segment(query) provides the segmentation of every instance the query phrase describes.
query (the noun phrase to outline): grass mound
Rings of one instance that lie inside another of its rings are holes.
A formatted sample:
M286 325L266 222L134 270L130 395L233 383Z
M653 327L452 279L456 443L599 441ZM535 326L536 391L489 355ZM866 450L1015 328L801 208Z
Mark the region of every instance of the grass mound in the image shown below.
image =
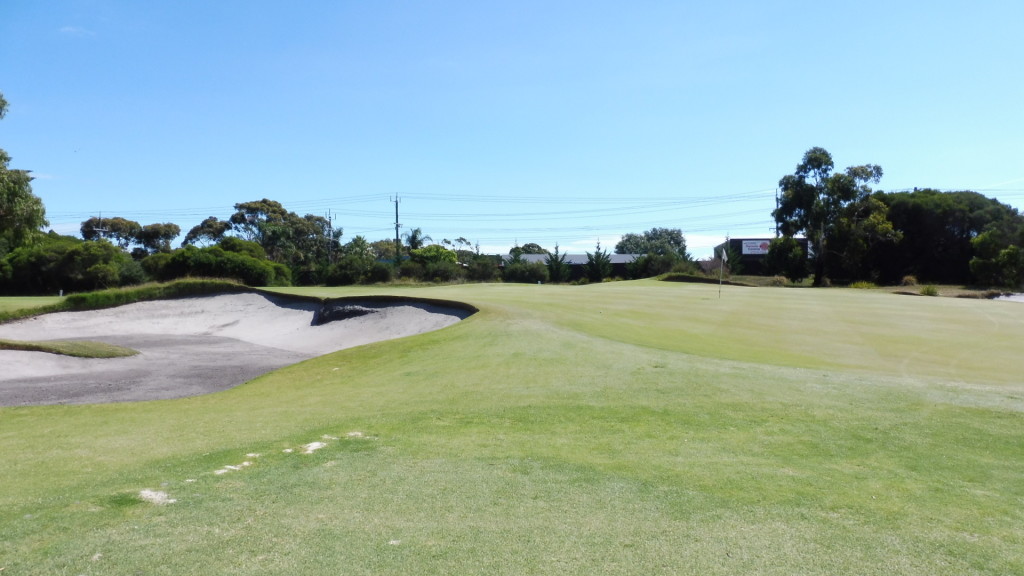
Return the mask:
M0 323L51 312L92 310L119 306L136 302L199 295L251 291L250 288L232 280L218 279L183 279L165 283L150 283L136 286L74 294L53 302L48 298L43 301L48 302L41 306L25 306L0 309ZM16 301L28 304L30 300L20 299Z

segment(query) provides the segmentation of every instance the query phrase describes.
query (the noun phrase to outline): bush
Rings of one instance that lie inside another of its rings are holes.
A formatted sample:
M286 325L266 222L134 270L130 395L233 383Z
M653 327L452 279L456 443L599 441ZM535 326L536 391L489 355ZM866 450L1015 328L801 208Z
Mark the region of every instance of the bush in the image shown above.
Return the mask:
M920 290L920 294L924 296L939 296L939 292L936 286L931 284L923 286Z
M670 272L677 266L683 263L678 255L673 252L665 254L659 254L649 253L639 257L635 260L627 265L627 270L631 278L646 278L655 277Z
M773 287L784 287L790 285L790 280L783 276L776 275L769 280L769 285Z
M473 281L486 282L494 281L498 276L500 270L493 257L485 256L476 256L471 262L466 272L467 278Z
M918 281L915 275L907 275L902 278L900 285L903 286L918 286Z
M509 264L505 267L502 276L504 281L509 282L529 283L533 284L540 283L546 283L549 279L549 273L546 265L540 262L529 263L520 261Z
M858 281L850 284L849 288L860 289L872 289L877 288L877 285L872 282L868 281Z
M420 280L424 277L425 269L422 265L417 262L410 260L405 260L400 263L399 272L402 279Z
M243 253L226 251L218 246L199 248L189 245L172 253L165 262L159 261L150 267L160 270L157 279L166 281L178 278L197 276L201 277L232 278L250 286L272 286L289 285L291 278L290 270L282 264L258 259Z
M463 279L463 271L460 265L455 262L449 261L438 261L426 264L424 278L437 283L451 282Z
M391 264L383 262L375 261L371 266L364 276L362 281L367 284L378 283L386 283L392 281L394 268Z
M765 265L770 273L782 275L797 284L808 276L809 270L807 258L798 241L793 238L781 237L771 241L769 249L765 259Z

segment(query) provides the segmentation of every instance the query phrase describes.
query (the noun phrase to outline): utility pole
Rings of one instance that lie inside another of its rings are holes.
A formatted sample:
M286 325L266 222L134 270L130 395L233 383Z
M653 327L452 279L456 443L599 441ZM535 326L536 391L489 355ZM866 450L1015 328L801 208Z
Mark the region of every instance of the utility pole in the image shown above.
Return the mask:
M401 243L399 233L400 226L399 219L399 207L400 197L396 196L389 201L394 202L395 206L395 266L396 272L400 267Z
M330 210L328 210L326 216L328 223L328 262L333 264L334 260L334 247L333 224L333 218Z

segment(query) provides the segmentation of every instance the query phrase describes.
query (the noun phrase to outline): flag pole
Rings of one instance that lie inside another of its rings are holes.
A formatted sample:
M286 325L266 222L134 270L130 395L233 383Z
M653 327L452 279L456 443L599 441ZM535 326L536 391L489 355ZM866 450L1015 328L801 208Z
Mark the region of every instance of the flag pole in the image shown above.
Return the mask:
M723 245L720 261L720 274L719 297L720 300L721 296L722 286L724 274L724 265L728 259L728 246L729 240L728 235L724 244Z

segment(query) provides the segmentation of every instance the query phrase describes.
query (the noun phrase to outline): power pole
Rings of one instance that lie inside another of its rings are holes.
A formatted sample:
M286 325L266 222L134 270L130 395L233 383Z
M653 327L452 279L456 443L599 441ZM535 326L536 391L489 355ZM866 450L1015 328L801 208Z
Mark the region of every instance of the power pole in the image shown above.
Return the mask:
M328 210L326 216L328 223L328 262L333 265L334 259L334 247L333 224L333 218L330 210Z
M399 219L399 207L400 197L396 196L389 201L394 202L395 206L395 266L396 272L400 267L401 243L399 233L400 226Z

